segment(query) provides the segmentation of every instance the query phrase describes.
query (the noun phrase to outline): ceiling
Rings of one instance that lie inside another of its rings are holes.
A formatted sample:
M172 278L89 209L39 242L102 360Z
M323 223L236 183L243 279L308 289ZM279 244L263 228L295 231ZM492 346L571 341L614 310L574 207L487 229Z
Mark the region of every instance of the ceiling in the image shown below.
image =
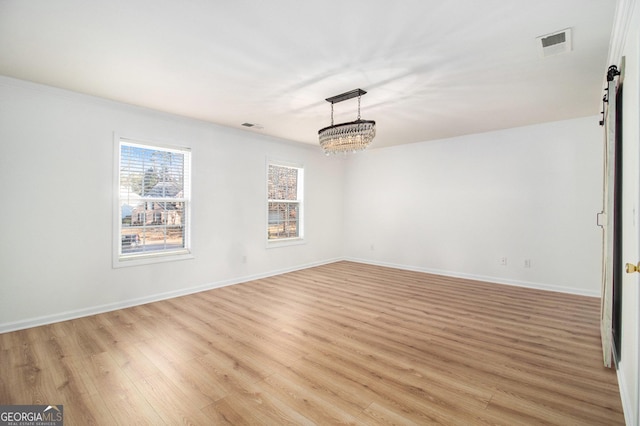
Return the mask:
M541 0L531 1L481 0L331 0L315 1L277 0L120 0L98 1L76 0L0 0L0 74L294 141L317 144L317 130L330 124L331 105L323 99L358 88L369 92L362 97L362 118L377 121L377 135L371 148L417 142L599 114L602 89L616 0ZM572 52L541 58L536 37L572 28ZM354 121L357 115L357 98L335 104L335 122ZM242 123L257 124L251 128L242 127Z

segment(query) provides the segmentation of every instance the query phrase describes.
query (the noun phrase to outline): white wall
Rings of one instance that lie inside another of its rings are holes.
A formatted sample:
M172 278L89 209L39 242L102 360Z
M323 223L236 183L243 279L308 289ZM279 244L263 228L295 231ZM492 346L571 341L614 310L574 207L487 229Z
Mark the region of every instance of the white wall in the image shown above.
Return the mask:
M368 151L361 155L350 157L346 170L345 200L345 253L348 258L418 270L597 296L600 291L602 230L596 226L596 213L602 210L602 131L595 116L585 118ZM531 268L524 268L525 259L531 259ZM507 266L502 266L498 260L507 258Z
M322 263L342 257L445 274L594 295L599 295L601 230L595 226L596 212L601 210L602 138L597 116L470 136L367 151L348 158L323 156L317 147L289 143L258 135L0 77L0 191L10 202L0 218L0 331L56 320ZM193 260L112 270L113 131L123 136L190 146L193 152ZM306 245L275 249L265 249L265 157L304 163L306 188ZM507 266L499 265L500 257L507 257ZM524 268L524 259L531 259L531 268Z
M0 76L0 192L5 202L0 214L0 332L91 313L331 261L342 256L342 188L344 160L326 158L317 147L289 143L262 136L6 78ZM113 132L123 136L191 147L193 156L193 228L192 243L195 259L143 266L112 269ZM304 164L305 169L306 245L266 249L265 163L267 156Z

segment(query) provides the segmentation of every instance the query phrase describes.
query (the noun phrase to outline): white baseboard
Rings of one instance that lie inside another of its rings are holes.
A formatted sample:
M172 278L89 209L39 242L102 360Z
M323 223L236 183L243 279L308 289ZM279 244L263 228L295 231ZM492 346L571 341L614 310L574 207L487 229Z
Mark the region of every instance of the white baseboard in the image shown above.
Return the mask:
M169 292L155 294L138 298L125 300L118 302L100 305L43 316L31 318L13 322L9 322L0 324L0 333L4 333L83 317L159 301L232 285L269 277L331 263L342 260L342 258L337 258L295 266L277 270L220 281L210 283Z
M427 273L444 276L467 279L486 282L536 289L550 291L573 294L592 297L600 297L600 293L583 290L567 287L550 284L506 279L498 277L476 275L450 271L440 270L415 266L374 261L365 259L351 258L345 258L344 260L373 265L393 268L417 272Z
M639 424L637 418L633 418L634 415L636 415L635 411L638 407L633 408L635 403L632 399L632 393L629 392L629 384L625 381L625 377L621 373L620 368L616 370L618 381L619 387L622 406L625 419L625 424L629 426L638 426Z

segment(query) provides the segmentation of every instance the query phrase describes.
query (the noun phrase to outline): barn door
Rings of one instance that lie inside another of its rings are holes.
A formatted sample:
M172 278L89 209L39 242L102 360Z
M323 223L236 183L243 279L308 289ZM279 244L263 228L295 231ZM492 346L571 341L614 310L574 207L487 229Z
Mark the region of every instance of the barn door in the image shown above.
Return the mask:
M616 140L617 102L616 98L617 86L615 78L619 73L615 66L611 66L607 75L607 87L604 102L603 118L602 123L605 129L603 209L598 218L598 223L603 229L602 283L601 300L601 336L604 366L611 367L613 347L614 284L620 272L619 261L617 257L620 251L615 247L619 240L616 236L616 215L616 199L621 200L616 195L619 190L619 178L616 186L616 174L620 171L616 167L620 160Z

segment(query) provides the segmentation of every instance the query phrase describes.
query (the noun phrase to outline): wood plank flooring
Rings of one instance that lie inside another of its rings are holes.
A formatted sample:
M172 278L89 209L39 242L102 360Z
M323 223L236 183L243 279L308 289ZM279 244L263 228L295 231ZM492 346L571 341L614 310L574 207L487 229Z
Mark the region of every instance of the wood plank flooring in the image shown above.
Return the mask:
M512 287L347 262L337 263L108 313L0 335L0 404L64 404L65 425L195 424L272 425L386 424L507 425L555 424L560 425L609 425L624 424L615 370L602 367L599 333L599 299Z

